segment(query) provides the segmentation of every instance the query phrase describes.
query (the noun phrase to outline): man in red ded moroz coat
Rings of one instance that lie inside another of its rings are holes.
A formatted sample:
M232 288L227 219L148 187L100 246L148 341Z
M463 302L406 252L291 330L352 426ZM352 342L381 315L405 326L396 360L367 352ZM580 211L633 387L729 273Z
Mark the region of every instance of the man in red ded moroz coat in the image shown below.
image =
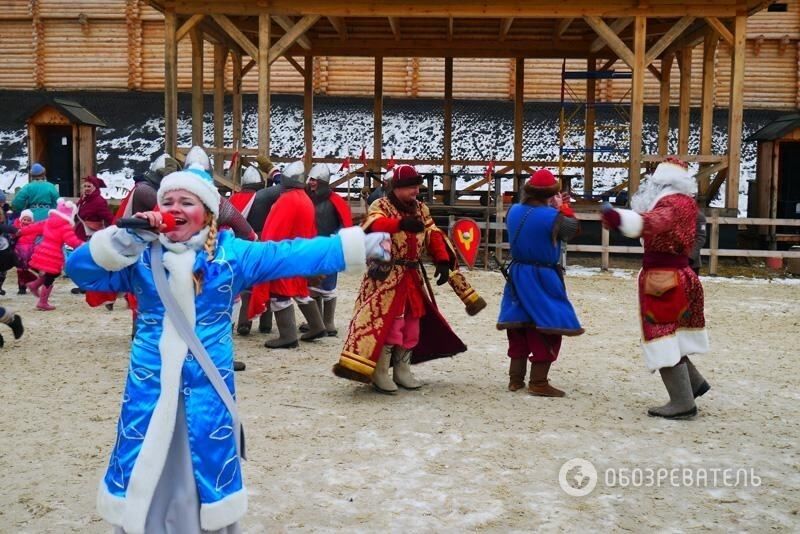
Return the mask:
M693 196L696 191L696 181L689 175L686 163L674 158L669 158L660 164L631 200L632 210L615 209L608 205L603 210L603 224L629 237L641 239L644 247L643 266L638 278L639 301L642 331L642 344L646 366L652 371L659 371L670 398L668 404L648 409L648 415L674 419L686 419L696 415L697 410L694 399L706 393L710 387L689 359L689 355L708 352L708 340L705 326L703 289L698 277L690 267L689 256L693 248L696 234L697 206Z
M270 210L266 220L262 234L262 241L278 241L297 238L312 238L317 236L314 205L305 190L306 175L303 161L297 161L287 166L282 174L282 192ZM300 277L274 280L269 283L270 307L274 314L279 333L277 338L268 340L264 345L269 348L293 348L298 346L298 334L293 304L295 300L309 327L309 331L299 337L304 341L310 341L327 335L319 308L310 296L307 279Z
M406 389L416 389L424 385L411 373L411 364L452 355L465 351L466 347L451 329L427 293L420 262L421 253L427 251L433 259L438 286L448 282L457 268L456 258L444 234L435 224L426 205L416 199L423 179L411 165L400 165L393 170L388 196L373 201L362 226L366 232L386 232L391 234L391 263L371 263L362 282L342 353L333 370L337 376L372 384L378 392L394 394L400 386ZM468 313L475 313L486 304L469 288L474 297L468 305ZM394 375L388 374L391 365Z

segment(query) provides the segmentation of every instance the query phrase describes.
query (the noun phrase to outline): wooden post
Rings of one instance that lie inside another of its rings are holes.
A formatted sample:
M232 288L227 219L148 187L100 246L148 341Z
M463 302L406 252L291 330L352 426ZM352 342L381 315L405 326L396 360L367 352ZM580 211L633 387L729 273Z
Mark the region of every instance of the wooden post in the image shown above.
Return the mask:
M634 67L632 71L631 131L630 138L629 199L638 190L641 172L642 152L642 140L644 96L644 77L646 69L645 63L646 25L647 20L645 16L636 16L634 24Z
M452 176L452 117L453 77L453 58L448 56L445 60L444 97L444 131L443 148L444 152L443 157L443 185L450 205L454 205L456 198L454 186L456 186Z
M610 232L607 228L603 227L601 229L601 270L606 272L609 268L609 254Z
M270 70L269 57L271 26L271 20L269 14L259 14L259 21L258 59L256 58L258 66L258 154L270 157Z
M304 140L305 147L304 164L307 172L309 172L312 165L313 151L313 99L314 95L313 84L313 56L305 56L304 67Z
M719 235L719 212L716 208L711 210L711 217L710 221L711 229L711 233L709 242L710 250L709 270L709 274L713 275L717 275L718 265Z
M700 155L711 155L713 131L714 97L715 81L714 83L716 47L720 37L714 32L709 32L705 37L703 51L703 66L701 112L701 122ZM700 178L698 186L698 197L701 205L705 205L705 196L708 190L710 180L709 176L705 175Z
M524 108L524 58L520 57L516 59L515 83L514 102L514 171L513 190L517 192L519 185L518 185L522 172L523 146ZM496 191L500 199L500 207L502 207L502 191ZM497 185L500 186L499 180Z
M735 17L734 32L734 45L731 57L731 75L729 109L728 140L728 159L729 159L725 207L731 209L738 209L741 148L743 121L743 96L745 51L747 16L746 12L741 12Z
M585 134L585 146L587 150L585 154L584 173L584 198L590 198L593 193L594 147L595 143L596 99L596 79L591 75L587 77L586 86ZM597 62L596 58L592 57L587 60L587 71L591 73L597 70Z
M670 126L670 94L671 72L674 58L673 54L662 56L661 65L660 96L659 110L658 155L664 156L668 154Z
M374 134L373 157L373 166L376 176L380 174L382 161L382 131L383 93L383 57L375 57L374 62Z
M204 112L203 69L203 52L204 44L202 31L196 27L190 31L192 51L192 146L204 146L203 132Z
M214 172L220 175L224 173L224 157L221 151L224 147L224 111L225 89L225 67L227 59L228 51L226 46L219 44L214 44L214 99L213 103L214 111L214 146L219 152L214 157Z
M678 155L684 155L688 154L691 100L691 81L692 59L692 48L685 48L680 51L679 61L680 77L679 102L679 120Z
M175 158L177 150L177 44L176 38L177 18L174 9L168 8L165 12L165 123L165 152Z
M232 145L235 150L241 150L242 126L242 95L241 91L242 77L242 54L237 50L232 51L232 102ZM234 184L239 183L240 166L238 165L233 169L232 180Z

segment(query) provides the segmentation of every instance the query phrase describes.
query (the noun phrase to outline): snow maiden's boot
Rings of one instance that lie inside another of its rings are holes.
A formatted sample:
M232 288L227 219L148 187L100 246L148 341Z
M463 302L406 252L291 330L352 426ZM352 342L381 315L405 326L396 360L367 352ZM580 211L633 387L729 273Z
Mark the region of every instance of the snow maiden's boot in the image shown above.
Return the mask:
M48 300L54 286L52 284L50 287L42 286L39 290L39 300L36 306L36 310L47 311L52 311L56 309L55 307L49 304Z
M697 412L687 366L685 363L678 363L676 366L659 369L662 380L668 392L670 399L668 403L662 406L648 409L648 415L653 416L671 419L687 419L695 416Z
M392 352L393 372L394 383L406 389L413 390L418 389L424 384L413 376L411 369L411 361L412 349L407 349L400 346L395 346Z
M531 362L531 366L530 381L528 391L531 395L549 397L565 397L565 392L549 385L548 376L551 362Z
M259 325L258 329L260 333L271 333L272 329L272 310L267 310L260 315L259 320Z
M294 348L298 347L297 329L296 324L294 310L294 305L289 307L275 312L275 321L278 327L279 337L265 342L265 347L272 348Z
M525 378L527 371L527 360L526 356L521 358L510 358L509 371L509 379L508 390L514 392L525 387Z
M317 302L313 301L305 304L298 304L299 309L305 318L309 328L308 332L305 333L300 336L301 341L310 341L328 336L327 334Z
M333 337L337 336L338 330L335 325L335 314L337 298L335 297L323 301L323 319L328 336Z
M384 345L381 350L381 353L377 361L376 366L371 378L373 386L377 391L387 394L395 394L398 390L397 386L390 376L389 371L394 345Z
M686 363L694 398L697 398L702 396L710 390L710 386L689 359L688 356L684 356L681 361Z
M39 288L44 282L44 276L39 276L34 280L26 284L27 289L35 296L38 297L40 296L40 292Z

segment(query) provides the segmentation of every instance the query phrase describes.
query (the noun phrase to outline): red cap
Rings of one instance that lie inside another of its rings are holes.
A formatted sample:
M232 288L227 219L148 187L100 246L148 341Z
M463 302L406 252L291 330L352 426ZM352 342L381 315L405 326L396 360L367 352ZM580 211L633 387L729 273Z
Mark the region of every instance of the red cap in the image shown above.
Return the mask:
M559 192L560 188L559 180L547 169L542 168L536 171L525 184L524 188L527 193L539 197L549 197Z
M391 182L392 187L397 188L419 185L423 184L423 179L412 165L405 164L395 166L392 170L393 172Z

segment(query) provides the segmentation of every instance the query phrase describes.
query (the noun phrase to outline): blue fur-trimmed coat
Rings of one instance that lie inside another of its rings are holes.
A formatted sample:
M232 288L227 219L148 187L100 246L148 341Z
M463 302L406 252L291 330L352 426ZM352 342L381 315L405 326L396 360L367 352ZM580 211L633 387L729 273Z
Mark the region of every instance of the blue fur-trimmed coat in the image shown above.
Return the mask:
M199 495L201 527L205 530L219 529L237 522L247 511L247 498L229 412L169 319L157 292L150 267L149 247L138 256L124 256L112 243L114 232L121 231L113 226L96 233L91 241L74 252L67 263L66 272L81 288L94 291L134 292L139 303L136 335L131 347L130 362L117 429L117 436L106 474L100 483L97 504L102 517L130 534L143 533L148 510L164 465L174 429L179 397L183 395L195 479ZM235 295L257 283L289 276L309 276L339 272L347 266L364 264L363 232L356 228L344 230L338 236L278 242L253 242L237 239L228 231L219 233L214 260L209 262L205 251L188 249L180 254L166 249L163 258L170 288L184 313L222 375L231 393L235 395L233 366L232 309ZM202 292L195 297L192 273L202 271Z

